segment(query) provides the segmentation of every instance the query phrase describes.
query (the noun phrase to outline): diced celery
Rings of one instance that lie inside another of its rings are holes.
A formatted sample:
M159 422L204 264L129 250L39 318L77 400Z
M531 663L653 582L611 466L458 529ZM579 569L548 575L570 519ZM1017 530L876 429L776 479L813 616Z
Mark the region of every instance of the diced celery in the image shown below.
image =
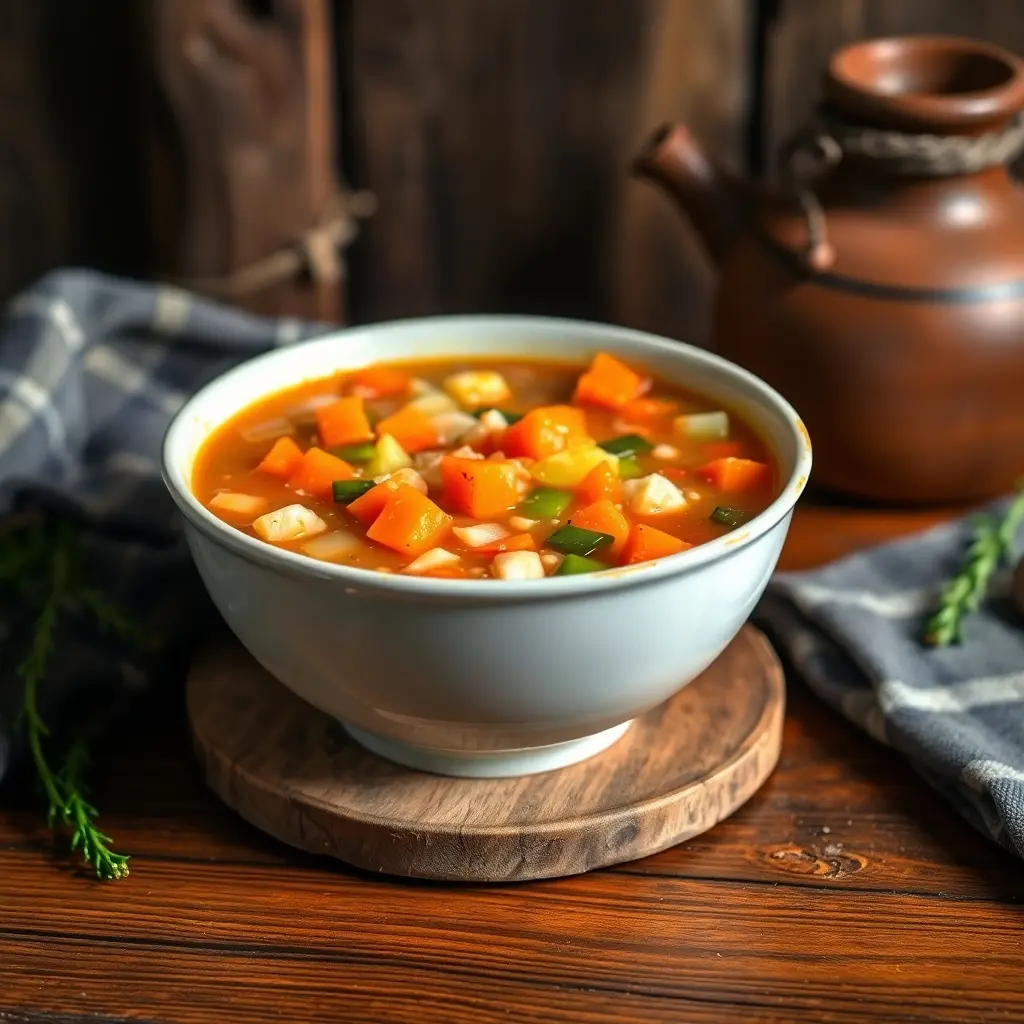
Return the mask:
M618 460L619 475L622 480L628 480L640 477L643 473L638 461L632 457L625 457Z
M603 570L609 568L605 564L595 559L573 554L567 554L555 574L559 576L589 573Z
M371 442L331 448L330 452L347 462L364 463L372 460L376 452L376 446Z
M724 410L711 412L683 415L676 417L673 422L673 427L676 434L685 438L703 440L728 438L730 429L729 416Z
M370 480L341 480L332 482L333 500L340 504L348 504L366 493L376 485L374 481Z
M412 458L390 434L383 434L376 443L374 454L366 468L367 476L372 477L393 473L400 469L407 468L413 465Z
M621 458L630 458L640 454L645 454L651 452L653 446L649 441L637 434L627 434L600 442L601 448Z
M574 493L567 491L541 487L533 490L518 506L518 511L534 519L558 519L570 505L574 498Z
M723 506L719 506L714 509L709 518L715 522L729 527L734 529L747 522L752 517L752 513L744 510L739 510Z
M611 535L588 530L567 524L558 528L546 538L544 545L553 550L569 555L587 556L607 545L613 543L614 539Z

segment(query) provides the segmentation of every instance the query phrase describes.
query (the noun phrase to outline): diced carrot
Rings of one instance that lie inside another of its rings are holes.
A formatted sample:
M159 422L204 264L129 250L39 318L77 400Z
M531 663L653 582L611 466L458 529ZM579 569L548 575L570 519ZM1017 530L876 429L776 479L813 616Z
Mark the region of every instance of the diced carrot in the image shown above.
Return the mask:
M445 502L453 511L468 514L480 520L500 515L516 505L521 497L518 485L518 469L512 462L464 458L455 456L445 456L442 461L443 494Z
M413 487L401 483L391 494L385 506L366 533L368 539L399 552L414 557L436 545L449 530L452 518L427 497Z
M743 446L742 442L736 441L713 441L704 444L702 451L709 461L712 460L739 456L743 450Z
M621 501L621 481L609 462L601 461L583 479L577 489L577 494L581 502L589 505L602 499L608 499L614 503Z
M288 481L289 486L323 500L330 500L332 496L332 485L334 481L351 479L356 475L353 467L343 460L317 447L312 447L304 453L301 462Z
M514 534L497 542L472 549L474 554L485 555L492 555L506 552L522 550L536 550L536 543L529 533Z
M622 552L620 560L620 564L632 564L669 556L687 550L692 545L652 526L645 524L637 524L631 531L627 542Z
M771 470L767 464L743 458L725 457L710 462L696 470L701 477L725 492L736 492L748 490L769 483Z
M596 353L588 370L578 380L573 399L576 403L597 405L615 410L622 408L625 404L641 396L651 383L608 353Z
M274 444L259 464L258 469L266 473L286 479L290 477L302 462L303 454L296 442L290 436L282 436L276 440Z
M347 383L357 389L359 394L367 398L382 398L404 396L410 391L411 378L404 372L392 367L376 365L362 368L353 372L348 378Z
M635 423L648 423L652 421L673 416L678 412L679 407L677 402L666 399L639 397L626 402L619 411L623 418Z
M347 512L364 522L371 522L379 516L387 502L397 488L398 485L389 480L385 480L345 506Z
M569 520L570 524L579 528L609 535L614 539L609 551L616 556L626 543L630 533L629 523L621 511L608 498L603 498L572 514Z
M559 452L573 444L588 438L586 416L582 410L565 405L541 407L532 410L505 431L501 441L501 450L510 457L524 456L538 460Z
M437 432L425 414L417 408L407 405L392 415L378 422L376 426L377 435L390 434L407 453L412 454L435 447L438 443Z
M317 407L315 413L318 435L325 448L359 443L372 439L374 434L366 414L362 397L342 397L329 404Z

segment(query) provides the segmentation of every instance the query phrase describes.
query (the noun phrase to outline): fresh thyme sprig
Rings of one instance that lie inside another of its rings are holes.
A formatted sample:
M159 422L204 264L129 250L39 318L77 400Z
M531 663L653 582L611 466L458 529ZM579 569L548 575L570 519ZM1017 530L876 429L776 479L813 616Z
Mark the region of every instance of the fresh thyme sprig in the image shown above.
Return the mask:
M977 608L985 594L991 577L997 568L1011 559L1013 540L1024 518L1024 480L1018 483L1016 495L1002 517L983 516L976 519L964 566L943 588L936 611L927 622L923 639L926 645L940 647L963 643L964 622Z
M71 850L78 849L100 879L111 880L128 876L128 857L110 850L110 839L97 826L98 811L87 799L82 774L88 759L88 749L82 737L72 743L59 769L52 768L43 745L50 732L38 709L38 694L49 668L57 628L62 611L79 608L87 612L100 628L124 639L135 639L136 628L121 612L106 601L99 592L80 584L74 565L75 536L69 528L61 527L51 536L38 523L8 531L0 545L0 583L14 587L21 596L27 596L38 609L31 636L30 648L15 670L23 685L22 723L35 770L47 798L49 827L63 827L71 832Z

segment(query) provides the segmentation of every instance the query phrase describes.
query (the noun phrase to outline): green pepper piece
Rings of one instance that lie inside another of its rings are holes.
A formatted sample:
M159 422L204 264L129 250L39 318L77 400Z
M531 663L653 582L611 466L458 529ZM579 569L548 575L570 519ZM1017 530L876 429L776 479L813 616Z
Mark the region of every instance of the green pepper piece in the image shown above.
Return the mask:
M568 553L555 574L559 576L573 575L600 571L609 568L605 564L595 559Z
M710 515L710 519L715 522L729 527L730 529L734 529L745 523L752 517L752 513L723 506L717 506Z
M333 496L335 503L347 504L355 500L376 486L374 480L339 480L332 483Z
M615 539L610 535L588 530L566 524L556 529L544 542L546 546L567 555L572 554L583 556L588 556L600 548L612 543Z
M501 414L505 419L509 426L522 419L522 414L517 413L495 407L482 407L474 410L469 414L478 419L487 411L495 411Z
M541 487L533 490L520 504L517 511L529 518L538 519L558 519L574 499L574 493L562 490Z
M633 479L641 476L643 472L637 460L632 457L620 457L618 463L619 473L620 479L624 480Z
M374 457L375 451L375 445L371 442L365 442L365 443L336 447L329 449L330 453L348 462L354 462L359 463L368 462Z
M649 453L653 447L649 441L637 434L630 434L617 437L600 442L599 447L621 458L631 458L637 455Z

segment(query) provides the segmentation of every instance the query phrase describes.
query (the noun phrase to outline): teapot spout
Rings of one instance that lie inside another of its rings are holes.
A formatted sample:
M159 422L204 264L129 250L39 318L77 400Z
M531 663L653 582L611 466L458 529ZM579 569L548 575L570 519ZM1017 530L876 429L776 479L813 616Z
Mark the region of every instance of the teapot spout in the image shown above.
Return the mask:
M682 124L668 124L662 126L653 134L634 159L632 170L635 176L653 182L666 192L691 222L715 265L720 266L741 230L748 198L745 186L713 162L688 130Z

